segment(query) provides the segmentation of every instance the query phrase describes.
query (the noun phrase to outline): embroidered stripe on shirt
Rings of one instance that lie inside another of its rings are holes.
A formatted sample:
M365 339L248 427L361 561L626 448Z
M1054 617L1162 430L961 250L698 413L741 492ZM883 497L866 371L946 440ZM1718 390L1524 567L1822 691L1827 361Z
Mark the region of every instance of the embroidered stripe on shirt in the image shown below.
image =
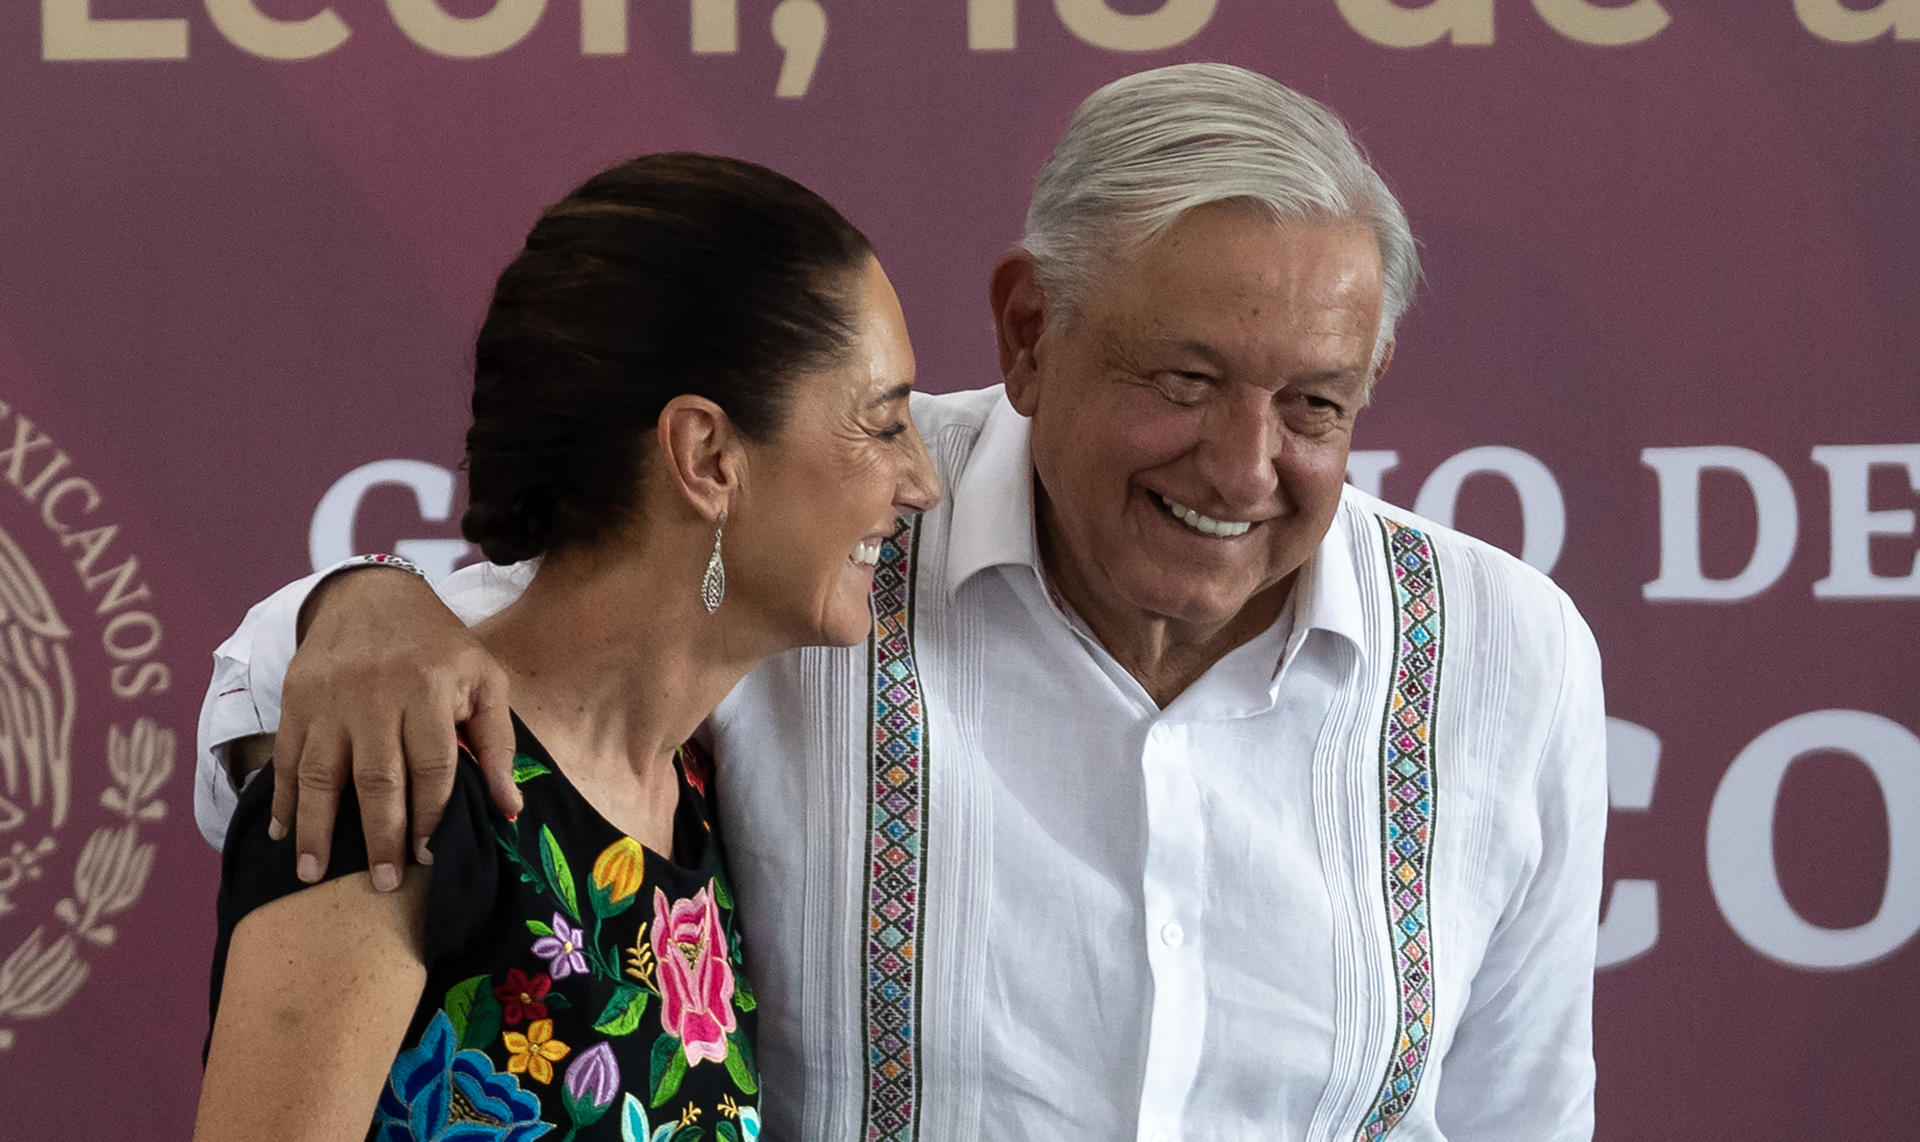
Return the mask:
M926 799L926 718L913 644L914 568L918 534L916 517L882 545L872 596L876 623L869 654L870 694L866 924L863 1001L866 1024L866 1091L862 1133L867 1142L912 1142L918 1137L920 1102L920 967L917 956L924 917Z
M1383 889L1397 988L1396 1041L1371 1109L1355 1137L1357 1142L1381 1139L1400 1122L1415 1100L1428 1056L1433 1025L1434 983L1429 893L1436 797L1434 736L1444 628L1440 572L1429 537L1417 529L1380 519L1392 586L1394 647L1391 686L1382 726L1380 789L1381 796Z

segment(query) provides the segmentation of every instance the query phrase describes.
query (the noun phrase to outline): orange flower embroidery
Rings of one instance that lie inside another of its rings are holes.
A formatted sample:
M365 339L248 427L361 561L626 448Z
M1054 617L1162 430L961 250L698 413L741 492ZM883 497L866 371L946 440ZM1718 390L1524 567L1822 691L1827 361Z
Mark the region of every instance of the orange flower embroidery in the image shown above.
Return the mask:
M569 1045L552 1038L553 1024L549 1018L531 1022L525 1034L509 1031L503 1033L503 1041L510 1055L507 1068L510 1074L528 1074L533 1080L543 1083L551 1083L553 1076L552 1062L562 1059L570 1052Z
M644 865L644 848L631 837L623 837L599 854L592 868L592 881L595 886L607 892L609 904L619 904L634 896L643 881Z

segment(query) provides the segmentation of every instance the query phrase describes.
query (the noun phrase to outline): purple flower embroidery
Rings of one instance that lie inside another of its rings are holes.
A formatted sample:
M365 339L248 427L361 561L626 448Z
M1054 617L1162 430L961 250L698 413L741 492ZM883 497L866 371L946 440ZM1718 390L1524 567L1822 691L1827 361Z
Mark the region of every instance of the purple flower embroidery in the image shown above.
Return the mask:
M583 1122L597 1119L612 1103L620 1090L620 1072L610 1043L602 1042L578 1055L566 1072L564 1083L565 1100L574 1118Z
M532 953L548 961L551 980L558 981L576 973L586 974L589 969L581 950L584 931L570 926L560 913L552 915L552 935L539 936L532 945Z

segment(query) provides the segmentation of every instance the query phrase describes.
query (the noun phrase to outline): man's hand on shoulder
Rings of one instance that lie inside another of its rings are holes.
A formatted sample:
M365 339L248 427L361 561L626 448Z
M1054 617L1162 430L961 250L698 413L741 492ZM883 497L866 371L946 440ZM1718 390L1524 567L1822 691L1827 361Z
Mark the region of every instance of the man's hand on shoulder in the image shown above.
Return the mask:
M300 645L287 671L273 756L276 769L271 829L277 839L295 826L299 876L312 883L325 873L341 789L351 779L357 792L373 883L385 892L398 887L410 840L416 860L430 864L427 844L451 793L458 756L456 728L462 724L498 806L513 815L522 805L511 775L514 746L505 674L476 638L420 578L406 572L374 567L333 576L311 594L299 617Z

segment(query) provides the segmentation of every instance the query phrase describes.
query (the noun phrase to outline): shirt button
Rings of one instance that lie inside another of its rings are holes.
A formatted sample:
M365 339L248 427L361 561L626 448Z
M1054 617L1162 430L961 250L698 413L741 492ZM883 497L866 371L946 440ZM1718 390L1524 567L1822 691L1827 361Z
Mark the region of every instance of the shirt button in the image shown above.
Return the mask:
M1166 945L1172 947L1180 947L1184 942L1184 930L1179 923L1170 921L1161 927L1160 936Z

